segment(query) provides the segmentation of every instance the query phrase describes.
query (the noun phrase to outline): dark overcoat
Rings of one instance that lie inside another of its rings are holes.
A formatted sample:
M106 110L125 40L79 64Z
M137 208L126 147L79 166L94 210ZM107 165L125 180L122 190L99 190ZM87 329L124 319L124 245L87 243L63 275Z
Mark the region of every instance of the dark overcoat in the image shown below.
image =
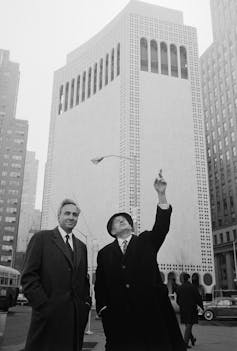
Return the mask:
M89 283L87 271L87 250L85 244L78 239L73 234L74 258L71 257L70 252L56 227L54 230L42 231L35 234L28 245L21 282L25 296L27 297L32 307L32 314L30 326L26 343L25 351L77 351L81 350L82 346L84 331L88 318L90 299Z
M202 297L201 296L198 291L197 287L192 284L188 281L182 284L182 285L178 287L177 292L177 303L179 304L180 308L180 315L181 323L186 324L197 324L198 322L198 312L197 305L198 305L203 309Z
M103 325L106 337L106 350L111 351L182 351L186 350L176 317L168 296L168 291L162 281L157 262L157 253L163 242L168 232L170 223L171 207L166 210L162 210L158 205L155 223L151 231L146 231L137 236L132 236L125 254L123 256L117 240L106 246L98 252L98 262L96 274L95 289L96 304L97 312L106 305L108 307L101 312Z

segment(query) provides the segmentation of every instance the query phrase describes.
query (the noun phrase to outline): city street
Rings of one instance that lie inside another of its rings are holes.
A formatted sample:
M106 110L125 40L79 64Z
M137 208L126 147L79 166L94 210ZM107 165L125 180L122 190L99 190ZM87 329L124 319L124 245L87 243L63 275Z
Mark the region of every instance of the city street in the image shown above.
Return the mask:
M237 347L237 321L216 321L212 322L200 321L199 325L194 327L194 333L197 339L197 344L193 349L197 351L235 351ZM22 351L24 348L24 343L30 319L30 307L26 306L18 306L12 309L8 312L4 339L1 347L1 351ZM91 326L91 331L94 333L90 335L85 335L85 341L83 351L104 351L104 338L102 328L101 321L95 319L95 311L92 311Z

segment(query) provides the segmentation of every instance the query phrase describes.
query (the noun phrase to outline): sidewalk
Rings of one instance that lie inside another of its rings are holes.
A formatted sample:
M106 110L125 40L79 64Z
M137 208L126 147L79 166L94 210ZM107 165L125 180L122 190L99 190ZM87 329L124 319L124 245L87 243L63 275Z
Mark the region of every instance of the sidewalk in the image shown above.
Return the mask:
M189 350L202 351L237 351L237 322L215 322L209 323L204 321L200 321L200 325L194 325L193 332L197 339L196 345ZM102 324L100 320L95 320L95 311L92 311L91 324L91 330L86 329L86 333L84 339L84 346L83 351L104 351L105 340L102 328ZM17 323L18 328L14 330L10 328L10 324L8 324L4 341L3 346L0 347L1 351L24 351L24 342L27 330L26 325L29 321L24 322L19 320ZM21 335L21 338L12 337L13 332L15 334ZM157 337L159 337L159 331L157 331ZM29 315L25 313L25 317ZM93 333L90 335L90 330ZM17 319L17 316L13 317ZM23 329L20 329L22 325Z

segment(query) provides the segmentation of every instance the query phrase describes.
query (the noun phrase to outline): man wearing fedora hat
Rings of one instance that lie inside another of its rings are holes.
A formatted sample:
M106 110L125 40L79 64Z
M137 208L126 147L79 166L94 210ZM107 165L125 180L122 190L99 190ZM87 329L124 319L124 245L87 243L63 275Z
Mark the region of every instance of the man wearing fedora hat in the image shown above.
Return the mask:
M95 293L97 313L101 316L106 339L105 351L185 351L186 347L173 309L168 296L168 291L162 281L157 262L157 253L163 242L169 230L172 209L166 199L166 188L167 184L160 171L158 178L154 181L154 188L158 195L158 203L155 223L151 231L145 231L138 236L133 234L133 221L130 215L124 212L114 214L108 221L107 227L108 233L116 239L102 249L98 252L95 288Z

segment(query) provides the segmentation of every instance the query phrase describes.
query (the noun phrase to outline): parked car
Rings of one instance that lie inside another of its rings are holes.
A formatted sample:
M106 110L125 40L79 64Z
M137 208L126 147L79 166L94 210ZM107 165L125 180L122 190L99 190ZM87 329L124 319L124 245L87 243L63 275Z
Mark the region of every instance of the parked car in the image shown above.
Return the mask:
M236 296L234 297L220 297L216 298L211 302L209 302L204 305L204 309L203 311L199 313L205 320L209 321L220 318L221 319L230 319L237 318L237 298Z
M24 295L23 293L19 293L18 296L17 301L17 305L26 305L28 304L28 300L27 299Z

